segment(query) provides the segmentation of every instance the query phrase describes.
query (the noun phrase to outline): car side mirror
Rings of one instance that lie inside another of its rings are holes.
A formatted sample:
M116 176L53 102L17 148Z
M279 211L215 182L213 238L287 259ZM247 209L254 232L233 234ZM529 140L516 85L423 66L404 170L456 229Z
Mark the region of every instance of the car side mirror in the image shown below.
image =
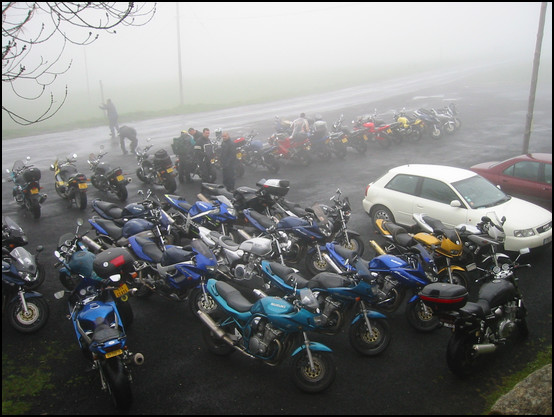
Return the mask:
M458 208L462 206L460 201L458 200L453 200L450 202L450 206L453 207Z

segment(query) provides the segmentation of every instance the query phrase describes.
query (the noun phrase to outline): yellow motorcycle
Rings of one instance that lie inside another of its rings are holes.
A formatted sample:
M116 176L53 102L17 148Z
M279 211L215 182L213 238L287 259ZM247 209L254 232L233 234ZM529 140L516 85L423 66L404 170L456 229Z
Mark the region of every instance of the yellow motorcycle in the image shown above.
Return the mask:
M76 154L65 156L65 161L60 161L58 157L55 162L50 166L50 170L54 172L55 180L55 190L60 197L69 201L70 206L74 203L79 210L84 210L87 205L87 191L88 187L86 175L79 172L75 164L77 156Z

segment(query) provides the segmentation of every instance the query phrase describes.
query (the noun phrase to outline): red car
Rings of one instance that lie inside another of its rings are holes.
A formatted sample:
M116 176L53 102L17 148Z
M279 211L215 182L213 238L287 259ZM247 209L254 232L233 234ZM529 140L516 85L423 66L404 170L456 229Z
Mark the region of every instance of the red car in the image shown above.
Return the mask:
M552 211L552 153L532 153L517 156L500 162L496 161L482 163L470 167L471 170L486 178L494 184L499 185L505 193L527 200L542 206Z

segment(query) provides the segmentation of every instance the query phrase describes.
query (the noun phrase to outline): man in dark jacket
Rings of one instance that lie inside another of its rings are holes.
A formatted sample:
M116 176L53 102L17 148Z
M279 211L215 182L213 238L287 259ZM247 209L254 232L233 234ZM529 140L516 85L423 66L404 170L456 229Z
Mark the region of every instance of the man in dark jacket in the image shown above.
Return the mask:
M135 153L136 148L138 144L137 133L135 129L131 127L127 126L122 126L118 128L120 144L123 154L125 155L128 153L125 147L125 140L126 138L131 141L130 146L131 153Z
M231 140L228 132L222 132L222 138L221 153L220 157L221 159L223 183L228 191L232 192L235 188L235 175L236 153L236 148L234 142Z
M172 148L174 152L179 158L179 181L182 183L186 181L188 183L192 182L191 175L194 169L194 146L195 142L193 137L185 131L182 131L179 137L173 139Z
M109 119L109 126L111 133L111 137L115 139L115 130L119 130L118 119L118 114L116 109L111 99L108 99L105 105L98 106L102 109L107 111L108 121Z

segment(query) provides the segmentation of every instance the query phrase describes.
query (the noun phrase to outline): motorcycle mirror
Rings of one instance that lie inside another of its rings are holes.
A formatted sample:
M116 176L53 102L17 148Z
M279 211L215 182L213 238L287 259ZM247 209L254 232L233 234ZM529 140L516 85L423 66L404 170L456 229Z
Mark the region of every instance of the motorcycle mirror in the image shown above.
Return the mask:
M30 161L31 157L30 159L30 156L27 156L26 159L28 161Z
M151 138L147 138L146 141L149 142L151 141Z
M74 159L77 158L77 154L75 153L71 155L73 159L74 157Z
M10 170L8 169L6 169L6 173L10 173Z
M36 247L36 251L39 252L43 251L44 247L43 245L39 245Z
M104 145L100 145L100 149L103 150L104 149Z
M121 278L121 275L119 274L114 274L109 277L110 281L115 282L119 282Z
M82 226L84 223L83 219L82 218L78 218L77 220L77 224L78 226Z
M50 166L50 170L53 171L54 171L54 166L52 163Z

